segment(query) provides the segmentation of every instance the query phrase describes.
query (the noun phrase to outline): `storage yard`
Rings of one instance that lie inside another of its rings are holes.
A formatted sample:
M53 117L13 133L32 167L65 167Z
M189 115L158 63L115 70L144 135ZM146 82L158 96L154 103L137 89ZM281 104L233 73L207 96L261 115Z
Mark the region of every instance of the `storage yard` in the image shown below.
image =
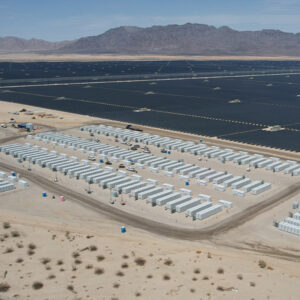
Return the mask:
M87 193L99 201L113 206L117 209L139 215L142 213L144 218L168 224L176 224L184 227L199 228L216 224L280 192L285 186L297 181L300 173L300 165L294 161L283 161L275 157L265 157L261 155L206 145L201 139L200 144L131 130L102 125L98 126L93 125L67 130L63 133L51 132L37 133L18 140L18 143L1 145L1 158L18 167L22 167L47 178L51 178L60 185L65 185L80 193Z

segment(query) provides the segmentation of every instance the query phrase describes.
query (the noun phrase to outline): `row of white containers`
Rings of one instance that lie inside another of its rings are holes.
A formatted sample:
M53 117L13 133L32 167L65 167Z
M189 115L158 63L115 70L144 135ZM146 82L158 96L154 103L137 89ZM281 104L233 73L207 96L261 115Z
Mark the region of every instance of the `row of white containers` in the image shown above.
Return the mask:
M227 187L233 187L233 195L244 196L248 192L252 192L253 196L259 194L271 188L271 184L260 181L252 181L248 178L240 176L233 177L233 175L226 172L220 172L207 168L203 168L194 165L172 160L130 150L126 150L116 146L111 146L104 144L100 144L71 136L53 132L45 132L36 135L35 139L41 140L47 143L51 142L59 145L65 147L67 146L73 150L77 149L77 150L81 149L85 151L90 151L89 153L94 154L99 153L101 158L110 157L111 160L115 161L121 159L124 164L136 163L136 167L141 168L145 165L149 166L150 171L157 173L161 170L165 170L164 175L168 176L172 176L175 174L179 174L181 179L187 181L191 178L197 178L197 183L200 184L205 185L209 182L213 182L215 190L225 191Z
M209 147L203 143L197 144L193 142L188 142L177 139L173 139L166 137L161 137L158 135L152 135L135 131L102 125L98 126L94 125L83 126L79 129L83 131L95 132L101 134L114 136L114 137L132 141L155 145L164 148L177 150L183 152L188 152L197 155L203 155L209 158L218 158L221 162L232 161L239 164L247 164L259 168L265 167L267 170L271 170L275 172L283 171L287 174L291 174L292 176L296 176L300 175L300 166L297 162L288 160L286 161L282 161L278 158L272 157L267 158L262 155L257 154L251 155L243 151L236 152L232 149L224 149L214 146Z
M300 212L296 212L291 217L284 219L284 221L279 222L278 227L281 230L290 233L300 236Z
M95 183L104 188L110 188L119 193L123 193L128 194L136 199L146 199L154 205L166 205L166 209L170 209L172 211L183 212L187 210L186 215L199 219L204 219L221 211L223 206L230 207L231 203L222 199L219 204L212 205L210 196L201 194L196 199L192 199L191 191L186 189L182 189L178 192L174 192L174 186L165 183L162 187L157 186L157 181L149 178L145 181L141 181L141 176L135 175L128 177L126 172L122 171L115 173L111 167L106 167L102 170L99 164L95 163L90 166L87 160L80 161L75 157L68 160L65 154L60 155L54 151L49 152L45 149L41 150L37 146L32 147L28 144L24 146L17 144L1 146L0 150L17 158L21 161L28 160L34 164L38 164L42 167L47 167L79 179L83 179L91 183ZM200 204L201 200L205 200L206 204Z

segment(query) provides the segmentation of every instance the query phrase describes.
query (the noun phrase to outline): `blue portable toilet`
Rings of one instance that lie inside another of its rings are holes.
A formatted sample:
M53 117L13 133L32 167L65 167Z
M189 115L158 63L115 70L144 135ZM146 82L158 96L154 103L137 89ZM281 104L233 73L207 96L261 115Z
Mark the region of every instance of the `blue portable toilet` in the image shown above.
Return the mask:
M103 160L101 159L98 161L101 163L103 163Z
M204 140L200 139L200 143L204 142L202 141Z
M171 151L168 151L168 154L171 154Z
M11 172L11 176L16 176L16 173L15 172Z
M47 193L45 192L43 192L42 195L42 197L47 197Z
M126 230L125 226L122 226L121 229L121 233L126 233Z
M186 181L185 184L187 187L189 185L189 181Z

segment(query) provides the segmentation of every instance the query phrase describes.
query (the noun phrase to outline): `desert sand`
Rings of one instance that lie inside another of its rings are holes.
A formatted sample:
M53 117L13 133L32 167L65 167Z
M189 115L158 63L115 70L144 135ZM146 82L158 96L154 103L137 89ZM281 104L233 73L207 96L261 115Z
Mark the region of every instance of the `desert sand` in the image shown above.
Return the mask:
M60 194L46 190L25 178L31 186L0 194L0 299L131 299L193 299L299 299L300 289L298 282L300 278L299 264L300 260L299 237L280 231L272 226L273 220L279 220L287 216L293 201L297 200L297 195L287 201L264 212L243 225L208 240L198 240L190 241L163 236L130 226L99 212L78 204L67 197L65 203L59 200ZM87 132L80 132L74 128L86 124L104 123L124 127L123 123L12 103L1 102L0 116L1 122L7 122L12 117L18 122L34 121L40 125L39 130L56 130L84 138L89 138ZM125 209L132 213L139 213L138 208L158 221L172 222L189 227L202 226L198 223L189 221L181 216L175 217L146 206L143 202L131 206L127 198L128 204ZM270 194L275 193L292 180L296 183L299 179L273 174L265 170L256 170L246 176L260 176L274 184ZM82 193L86 187L80 182L60 176L58 184ZM22 113L18 115L10 114L24 108L31 110L41 110L54 117L47 118L34 115L36 119ZM9 128L0 130L0 141L4 142L6 137L25 134L16 129ZM92 197L107 202L107 190L93 187ZM33 166L31 171L40 176L53 180L48 170ZM147 131L176 137L176 132L166 131L152 128L140 127ZM234 209L242 209L249 205L244 199L228 199L234 201ZM16 161L1 154L0 161L16 167ZM57 151L75 155L81 158L87 158L77 152L57 147ZM229 163L226 167L231 172L247 172ZM183 184L175 178L161 179L158 174L158 179L178 185ZM215 159L203 163L216 168L221 167ZM118 144L110 137L100 137L103 143ZM184 154L185 161L194 163L195 157ZM143 169L142 174L146 178L154 175ZM294 153L279 150L282 156L288 156ZM261 201L263 198L249 198L251 202ZM121 226L126 226L127 233L120 233ZM24 143L27 139L21 138L13 142ZM181 133L181 137L188 139L192 136ZM177 159L178 153L172 153L172 159ZM41 192L47 192L48 196L44 199ZM150 148L154 153L158 154L158 149ZM220 197L216 191L214 198ZM217 220L213 218L206 224ZM116 204L115 209L122 209ZM226 217L225 213L220 218Z
M50 54L28 53L0 53L0 62L29 62L40 61L38 62L47 61L57 62L64 61L80 61L84 62L91 61L153 61L176 60L193 60L197 61L220 60L261 60L282 61L280 60L291 61L300 60L300 57L280 56L267 56L269 57L261 56L187 56L151 55L123 55L115 54L117 55L109 54Z

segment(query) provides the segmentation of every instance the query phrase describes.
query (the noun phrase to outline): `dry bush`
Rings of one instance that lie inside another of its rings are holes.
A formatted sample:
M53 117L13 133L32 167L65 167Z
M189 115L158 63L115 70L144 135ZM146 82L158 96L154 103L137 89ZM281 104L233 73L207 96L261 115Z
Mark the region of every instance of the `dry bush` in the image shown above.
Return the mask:
M270 270L274 270L274 268L270 266L267 266L267 269Z
M28 246L28 248L32 250L36 249L36 245L32 243L31 242Z
M120 284L118 283L114 283L113 286L115 288L119 288L120 286Z
M196 274L200 274L201 272L199 268L195 268L197 269L194 269L194 273Z
M96 268L94 272L96 275L100 275L104 273L104 269L100 268Z
M150 274L148 275L147 276L148 280L149 279L153 278L153 276L154 275Z
M66 270L64 268L60 268L59 270L60 272L64 272Z
M49 258L41 258L41 263L45 265L47 264L52 260Z
M98 263L99 262L104 260L106 258L102 255L98 255L97 258Z
M141 293L140 292L136 292L135 295L136 297L140 297L141 295Z
M3 226L3 229L9 229L11 227L9 222L4 222L2 226Z
M196 252L197 254L201 254L201 250L197 250Z
M220 274L224 274L224 269L220 267L217 269L217 273Z
M130 266L126 263L123 263L121 266L121 268L128 268Z
M76 258L80 256L81 255L77 252L73 252L72 255L73 258Z
M144 266L146 264L146 260L145 259L140 257L141 258L137 258L136 257L135 262L138 266Z
M195 293L195 289L191 288L190 291L191 293Z
M123 275L124 277L124 273L122 271L118 271L116 274L116 276L122 277Z
M253 287L257 286L256 285L255 282L250 282L250 286Z
M163 280L170 280L170 275L166 274L163 276Z
M0 292L6 292L10 289L10 285L8 283L4 282L5 283L0 283Z
M45 269L47 270L51 270L51 267L48 265L46 265Z
M209 278L206 274L205 277L204 275L202 279L205 280L209 280Z
M172 260L170 259L166 259L164 263L165 265L169 266L173 264Z
M12 231L11 234L12 237L20 237L20 233L17 231Z
M27 252L28 255L30 256L36 254L34 253L36 252L31 249L30 248Z
M32 286L33 289L38 290L42 288L43 287L43 283L41 282L36 281L36 282L33 283Z
M197 281L197 278L195 277L192 278L193 281Z
M79 259L75 259L74 262L76 264L81 264L83 262Z
M68 285L67 288L68 290L73 292L74 290L74 289L73 285Z
M7 248L6 249L3 253L5 254L10 253L12 253L14 251L13 248L9 247Z
M22 263L23 261L23 259L22 258L18 258L16 261L16 263Z
M16 244L17 248L23 248L24 247L22 243L18 243Z
M57 265L63 265L64 264L63 260L58 260L57 263Z
M225 290L224 287L220 286L218 286L217 289L219 291L224 291Z
M259 260L258 264L260 268L265 268L267 265L265 261L263 260Z
M243 280L243 275L242 274L238 274L237 277L239 280Z
M98 246L92 245L89 247L90 252L91 251L97 251L98 248L96 247Z
M128 259L129 257L129 256L125 254L121 257L124 259Z
M87 266L86 264L86 269L92 269L93 267L93 265L92 264L88 264Z
M50 280L55 278L57 277L53 274L51 274L48 276L48 280L49 278Z

